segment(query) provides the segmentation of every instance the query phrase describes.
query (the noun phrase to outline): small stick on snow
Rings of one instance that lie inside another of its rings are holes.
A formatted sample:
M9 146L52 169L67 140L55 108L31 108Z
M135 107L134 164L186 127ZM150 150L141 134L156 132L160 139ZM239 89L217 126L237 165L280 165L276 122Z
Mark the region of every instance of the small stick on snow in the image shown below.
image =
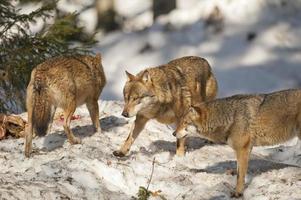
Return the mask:
M148 183L146 190L148 191L148 189L150 185L152 178L154 170L155 158L154 156L152 163L152 169L150 177Z

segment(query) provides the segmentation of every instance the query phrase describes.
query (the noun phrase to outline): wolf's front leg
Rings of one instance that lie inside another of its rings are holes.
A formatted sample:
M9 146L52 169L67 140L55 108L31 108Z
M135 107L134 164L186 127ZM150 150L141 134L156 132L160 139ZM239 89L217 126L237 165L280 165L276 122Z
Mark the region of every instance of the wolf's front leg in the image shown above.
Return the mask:
M245 182L245 177L247 173L248 167L249 158L250 152L251 150L249 142L248 144L240 148L235 150L236 151L237 161L237 183L235 193L232 194L233 197L239 197L243 195L244 186Z
M179 138L181 139L177 139L177 144L176 155L180 156L184 156L185 154L185 139L187 138Z
M122 157L126 155L130 149L131 146L135 140L138 136L139 134L143 129L145 125L149 119L144 117L145 116L137 115L136 118L135 122L132 128L130 133L122 146L119 150L113 152L113 155L118 157Z

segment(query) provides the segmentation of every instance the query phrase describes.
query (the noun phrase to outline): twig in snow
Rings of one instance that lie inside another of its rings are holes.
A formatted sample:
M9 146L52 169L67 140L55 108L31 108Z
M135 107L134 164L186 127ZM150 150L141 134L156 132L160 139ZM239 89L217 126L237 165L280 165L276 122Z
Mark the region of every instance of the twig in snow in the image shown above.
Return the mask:
M164 196L160 195L161 191L162 190L160 190L153 192L149 190L148 190L153 176L154 170L155 160L155 156L152 162L152 168L149 180L148 181L147 187L146 188L142 186L139 187L138 196L138 198L134 197L132 197L132 199L137 200L149 200L147 199L151 196L150 195L159 197L163 200L167 200L166 199Z
M152 178L154 170L155 158L154 156L153 160L152 165L151 175L150 176L146 190L148 191L148 189L150 185Z

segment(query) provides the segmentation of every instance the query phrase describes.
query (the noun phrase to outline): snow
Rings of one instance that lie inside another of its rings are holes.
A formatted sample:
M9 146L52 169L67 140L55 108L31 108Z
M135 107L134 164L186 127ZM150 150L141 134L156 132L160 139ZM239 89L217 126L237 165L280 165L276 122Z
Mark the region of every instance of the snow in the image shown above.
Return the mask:
M124 103L116 101L99 101L102 133L94 133L87 109L83 106L78 108L76 112L81 118L71 122L74 133L82 139L82 145L70 145L64 133L61 121L54 121L50 134L44 137L34 139L33 144L35 151L30 158L24 158L24 139L8 139L0 142L0 199L14 199L21 196L27 199L59 199L68 197L72 199L128 199L136 195L140 186L146 187L151 173L153 157L155 158L154 171L149 189L154 192L160 190L162 195L167 199L230 199L230 193L236 184L236 176L226 172L236 168L236 160L233 150L227 145L210 144L196 136L188 137L186 157L175 156L175 139L172 135L172 128L151 120L133 145L129 154L124 158L117 158L112 155L113 151L119 148L128 133L133 120L124 118L120 115ZM301 193L299 189L301 185L301 156L300 145L296 138L286 143L271 147L255 147L251 159L247 179L247 187L244 194L244 199L300 199ZM159 197L151 197L151 199L159 199ZM21 116L26 118L26 112Z
M99 43L94 47L94 51L100 51L103 56L104 67L109 81L102 95L104 100L122 100L122 89L126 80L125 70L135 73L148 67L163 64L175 58L187 55L196 55L206 58L212 66L220 86L219 94L220 98L238 93L254 93L267 92L300 86L301 76L301 58L300 53L301 41L300 37L301 31L300 21L301 13L297 11L301 9L301 2L264 1L256 0L251 2L241 1L192 1L183 1L178 1L179 7L168 15L160 17L151 27L137 31L127 32L118 31L103 37L99 37ZM213 27L205 27L205 21L215 6L219 6L224 19L224 29L216 34ZM247 35L253 33L257 36L252 40L248 42ZM128 11L126 5L120 4L119 9L123 8Z
M151 120L134 143L129 154L124 158L116 158L111 153L119 148L128 135L133 119L123 118L120 114L123 107L122 91L126 78L124 71L136 73L147 67L156 66L185 55L196 55L206 58L210 63L219 83L219 97L242 93L250 93L269 92L282 89L300 87L301 83L301 40L300 1L260 0L247 1L231 0L178 0L178 8L167 15L160 18L152 25L151 1L116 0L117 11L121 16L126 17L126 25L123 31L118 31L105 35L98 35L99 42L92 50L102 53L103 63L108 82L102 94L99 103L102 133L94 133L87 109L83 106L78 108L76 112L81 118L71 122L74 133L82 139L82 145L70 145L65 136L61 121L55 121L49 135L33 139L35 151L30 159L24 157L24 139L8 139L0 142L0 199L16 199L22 197L26 199L94 199L127 200L136 195L140 186L146 187L151 173L153 157L155 159L154 172L149 189L154 192L160 190L165 199L181 199L197 200L202 199L227 200L236 183L236 176L228 172L236 170L236 159L233 151L229 146L208 143L195 135L188 138L186 155L182 158L175 155L176 143L172 134L173 128ZM301 200L301 142L295 138L283 144L266 147L255 147L252 152L243 199L259 200L280 199ZM223 31L215 32L215 27L206 27L205 21L217 4L224 18ZM89 9L80 17L88 32L95 28L95 10ZM83 8L83 2L77 1L73 4L66 0L58 4L72 12ZM246 39L251 32L257 35L250 42ZM160 199L160 197L152 197L149 199ZM26 112L21 115L26 119ZM87 1L85 6L92 2Z

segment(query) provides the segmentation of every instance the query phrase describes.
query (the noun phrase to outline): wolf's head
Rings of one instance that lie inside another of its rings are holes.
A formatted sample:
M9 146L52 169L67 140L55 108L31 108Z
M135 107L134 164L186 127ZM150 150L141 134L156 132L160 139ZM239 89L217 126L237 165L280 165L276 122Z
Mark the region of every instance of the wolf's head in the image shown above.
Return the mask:
M137 113L142 112L148 109L153 105L157 103L157 98L153 91L152 85L152 81L149 73L146 69L144 72L140 73L136 76L131 74L126 71L126 74L128 78L123 91L125 104L122 114L125 117L132 117L136 115Z
M206 115L206 110L204 106L203 105L201 106L191 106L183 116L184 117L181 117L180 121L174 133L173 134L175 137L180 138L186 137L189 133L198 133L199 131L198 126L201 125L202 121L204 121L205 113Z

